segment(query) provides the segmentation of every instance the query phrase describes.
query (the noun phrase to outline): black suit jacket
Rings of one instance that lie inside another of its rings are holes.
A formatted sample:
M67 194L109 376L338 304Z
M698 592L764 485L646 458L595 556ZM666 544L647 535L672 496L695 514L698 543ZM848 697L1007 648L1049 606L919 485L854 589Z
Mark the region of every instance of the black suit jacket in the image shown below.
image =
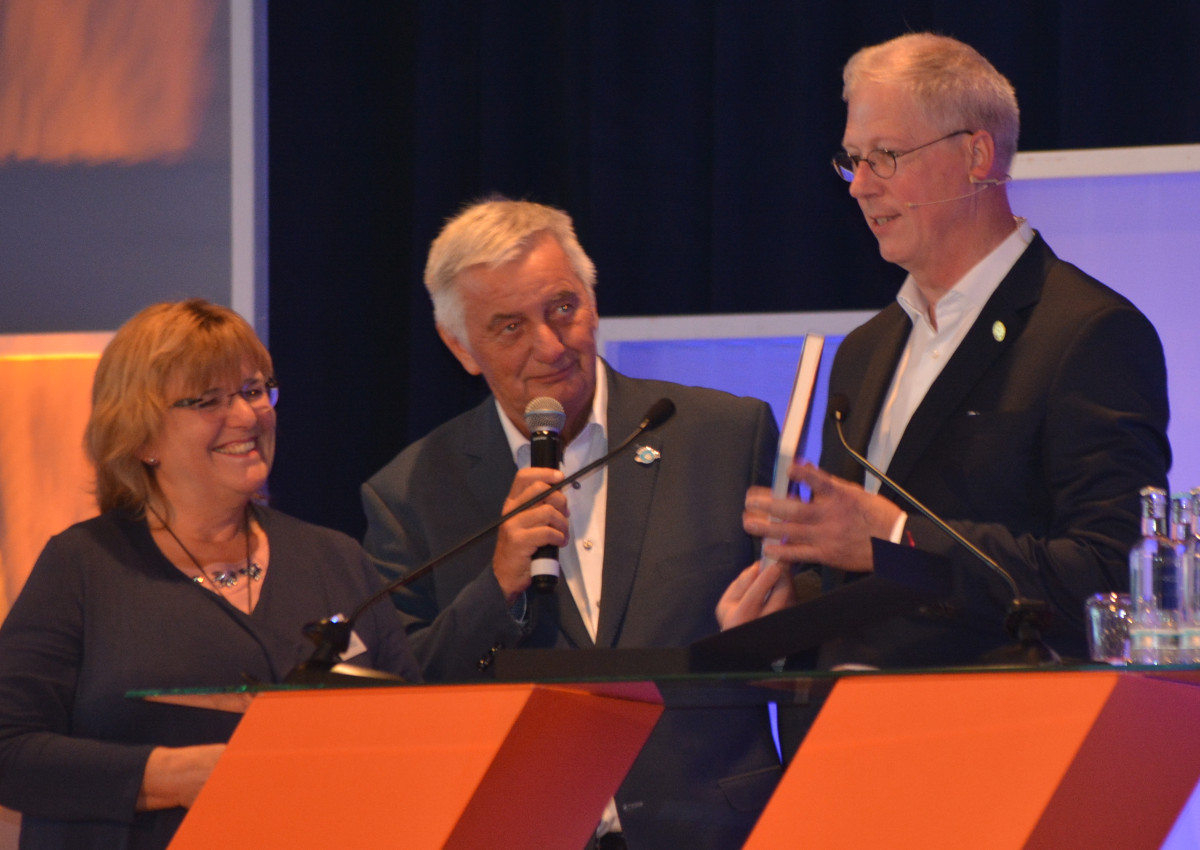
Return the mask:
M250 676L262 682L278 682L313 652L302 626L335 611L348 611L379 588L379 579L356 540L259 506L255 513L270 541L271 568L255 591L262 594L252 614L246 615L215 594L200 588L166 559L153 540L146 522L117 509L71 527L49 540L0 630L0 802L23 813L20 847L32 850L71 848L166 848L186 813L182 807L134 813L149 753L156 746L179 747L228 741L241 715L127 698L129 690L232 686ZM370 654L347 659L415 679L420 675L396 614L378 605L355 625Z
M1146 485L1165 486L1170 459L1165 362L1160 341L1150 322L1126 299L1055 256L1039 234L1005 277L910 419L887 473L1013 575L1023 595L1050 602L1055 619L1047 642L1061 653L1084 658L1083 605L1088 594L1128 589L1127 552L1139 535L1138 490ZM1002 624L1008 601L1007 585L926 519L910 510L908 528L919 548L945 556L952 562L954 593L945 603L871 628L826 648L824 663L859 661L889 667L955 664L971 661L1009 641ZM848 442L864 454L912 323L895 303L847 336L837 352L829 390L852 400L845 428ZM831 423L825 425L821 466L840 476L861 483L864 474L839 444ZM831 570L833 583L847 577Z
M428 680L479 681L495 648L673 647L686 645L717 630L715 603L738 572L757 557L756 542L742 531L741 516L747 486L770 481L778 433L768 404L711 390L625 377L608 368L608 433L611 446L633 431L654 402L666 396L676 403L676 415L635 444L656 447L662 459L648 466L634 462L632 449L609 464L602 602L596 642L591 641L569 591L562 585L549 597L530 593L530 622L523 626L514 620L489 564L496 538L492 535L394 596L407 621L411 640ZM740 847L779 775L764 708L670 710L666 712L616 797L623 826L631 847ZM411 571L498 517L516 470L492 398L413 443L362 487L368 521L365 546L388 579Z

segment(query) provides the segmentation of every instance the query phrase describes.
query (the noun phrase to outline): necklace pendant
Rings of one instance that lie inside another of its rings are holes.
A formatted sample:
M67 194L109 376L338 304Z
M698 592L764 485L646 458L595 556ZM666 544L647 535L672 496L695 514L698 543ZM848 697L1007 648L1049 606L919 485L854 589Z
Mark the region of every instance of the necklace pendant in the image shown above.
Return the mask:
M236 572L231 570L224 570L213 574L211 577L212 581L221 587L227 589L236 586L238 582L238 577Z

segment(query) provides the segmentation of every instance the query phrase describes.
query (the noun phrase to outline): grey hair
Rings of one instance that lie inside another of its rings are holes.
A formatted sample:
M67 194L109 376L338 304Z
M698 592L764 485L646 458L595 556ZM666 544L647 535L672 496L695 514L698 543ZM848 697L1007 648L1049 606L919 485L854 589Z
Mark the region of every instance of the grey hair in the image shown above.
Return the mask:
M856 85L863 81L900 83L910 91L925 118L946 133L960 129L987 130L995 140L997 165L1007 175L1016 152L1019 133L1019 109L1014 87L992 64L972 47L953 38L929 33L909 33L880 44L861 49L850 58L843 71L843 99L848 102Z
M573 271L583 284L594 307L595 266L579 244L571 217L559 209L536 203L492 197L469 205L447 222L431 246L424 273L424 282L433 304L435 322L460 341L466 342L465 318L457 281L459 274L473 266L485 265L493 269L515 259L542 233L549 233L559 243Z

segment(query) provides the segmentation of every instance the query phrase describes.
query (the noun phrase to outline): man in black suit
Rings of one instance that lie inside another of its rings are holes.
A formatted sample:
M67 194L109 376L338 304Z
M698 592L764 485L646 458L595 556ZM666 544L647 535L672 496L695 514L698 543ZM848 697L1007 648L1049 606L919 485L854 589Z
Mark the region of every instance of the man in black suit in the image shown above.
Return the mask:
M1005 184L1018 140L1018 108L1012 85L974 50L953 38L911 33L857 53L844 68L844 97L849 107L842 152L833 158L887 259L910 272L893 304L846 337L835 358L829 394L849 399L845 430L849 443L1000 564L1016 581L1022 595L1048 603L1055 617L1046 642L1062 654L1084 656L1083 605L1088 594L1127 588L1126 552L1139 535L1138 489L1165 485L1170 460L1165 363L1153 326L1126 299L1055 256L1043 239L1010 210ZM823 664L856 663L893 667L966 663L1009 642L1002 623L1011 595L1003 581L931 523L863 472L842 447L830 421L825 426L820 468L796 466L790 475L812 488L812 501L774 500L761 488L748 492L745 529L770 534L786 541L763 551L787 562L824 564L827 587L873 569L871 537L907 543L950 560L954 592L943 602L862 630L823 648ZM791 586L783 570L745 570L722 600L719 615L726 627L789 603Z
M405 449L362 487L368 523L365 545L388 579L407 574L564 476L560 470L530 468L525 404L543 395L561 401L565 414L563 471L578 470L632 432L654 402L665 396L675 402L676 414L607 467L502 525L497 536L466 550L394 596L407 621L412 644L429 681L478 681L487 674L497 648L680 647L717 631L715 602L743 565L757 556L755 541L741 527L742 498L749 485L769 482L778 432L768 404L719 392L622 376L596 356L595 268L579 245L567 214L535 203L494 200L470 206L448 223L431 247L425 275L440 336L468 372L484 376L493 396ZM604 847L740 848L780 774L764 708L673 708L670 703L598 829ZM552 594L531 590L530 558L540 545L560 547L563 575Z

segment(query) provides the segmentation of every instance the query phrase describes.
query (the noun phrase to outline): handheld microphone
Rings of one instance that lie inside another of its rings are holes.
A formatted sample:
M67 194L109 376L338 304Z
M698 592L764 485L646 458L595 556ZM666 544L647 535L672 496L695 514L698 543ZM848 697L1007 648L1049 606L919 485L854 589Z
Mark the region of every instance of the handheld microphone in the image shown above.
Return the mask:
M560 434L565 425L566 417L562 404L552 397L539 397L530 401L525 408L524 419L531 436L530 467L559 469L561 461ZM531 562L532 585L537 592L547 593L554 590L561 572L557 546L545 545L536 549Z
M668 398L661 398L651 405L635 430L614 449L542 492L511 510L426 563L413 572L395 579L370 596L348 617L339 613L306 625L302 632L317 646L310 659L293 670L285 678L285 683L298 684L319 682L331 678L330 673L352 676L381 676L375 671L339 664L340 655L348 648L354 623L371 606L391 593L424 577L443 563L472 545L516 515L535 506L554 493L570 485L599 467L608 463L645 432L659 427L675 413L675 404Z
M1019 643L1017 658L1026 661L1033 660L1036 664L1046 659L1054 663L1061 663L1061 659L1055 651L1042 642L1041 633L1050 624L1051 612L1044 601L1022 597L1013 577L993 559L973 544L847 443L843 429L843 419L848 415L849 399L846 395L838 394L830 397L828 406L829 414L833 418L838 438L845 451L863 468L900 496L907 504L920 513L1004 581L1011 595L1005 622L1006 629Z
M904 205L908 208L916 208L926 206L943 204L972 197L996 185L1001 185L1008 182L1011 178L1006 176L1002 179L979 179L971 178L970 182L980 184L980 188L966 194L954 197L934 201L922 202L909 202Z

